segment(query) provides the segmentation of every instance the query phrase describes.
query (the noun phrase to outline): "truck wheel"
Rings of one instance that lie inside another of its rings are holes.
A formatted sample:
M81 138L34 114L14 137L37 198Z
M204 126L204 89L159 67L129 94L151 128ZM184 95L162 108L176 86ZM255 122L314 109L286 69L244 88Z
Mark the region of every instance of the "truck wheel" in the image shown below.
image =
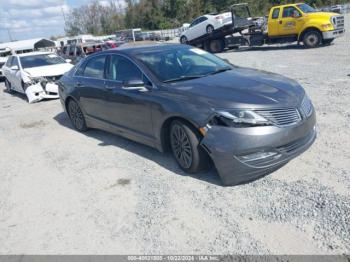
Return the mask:
M180 39L180 43L183 44L187 44L187 37L186 36L182 36Z
M223 51L224 49L224 44L223 40L219 39L215 39L217 40L212 40L209 45L210 52L214 53L218 53Z
M321 35L318 31L314 30L310 30L305 33L303 39L304 46L307 48L315 48L319 46L322 40L322 36Z
M208 25L206 28L207 35L208 34L212 34L214 30L214 27L212 25Z
M323 41L323 45L329 45L335 40L333 39L324 39Z

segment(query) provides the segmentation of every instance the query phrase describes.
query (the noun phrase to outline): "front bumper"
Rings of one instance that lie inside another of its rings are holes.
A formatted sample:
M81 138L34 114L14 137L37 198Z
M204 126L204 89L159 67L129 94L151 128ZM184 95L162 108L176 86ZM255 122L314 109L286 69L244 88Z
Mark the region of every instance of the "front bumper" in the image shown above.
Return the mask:
M39 83L32 85L28 86L25 91L29 103L33 103L38 102L44 99L55 99L59 98L58 92L58 88L57 84L53 83L47 83L44 89L40 82Z
M330 31L322 32L323 36L323 39L332 39L337 38L343 36L344 36L345 32L345 29L339 29Z
M234 185L248 182L270 173L276 170L305 151L312 145L316 138L316 117L314 111L309 118L304 120L297 125L282 128L274 126L243 128L234 128L215 126L211 127L201 142L202 146L206 149L213 161L224 185ZM245 161L241 160L247 156L253 156L259 153L263 153L274 152L275 155L261 159Z

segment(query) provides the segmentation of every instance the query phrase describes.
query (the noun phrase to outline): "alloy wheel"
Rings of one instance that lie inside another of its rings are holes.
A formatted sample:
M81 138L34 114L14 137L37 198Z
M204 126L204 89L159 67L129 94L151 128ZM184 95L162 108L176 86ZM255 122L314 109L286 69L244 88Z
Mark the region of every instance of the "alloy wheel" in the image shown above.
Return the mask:
M85 122L83 114L77 103L74 101L70 101L69 106L69 115L71 120L74 125L78 130L82 130L84 128L84 124Z
M182 127L178 125L174 125L171 131L171 145L176 159L181 166L181 167L185 169L189 169L191 167L193 160L193 154L189 138Z

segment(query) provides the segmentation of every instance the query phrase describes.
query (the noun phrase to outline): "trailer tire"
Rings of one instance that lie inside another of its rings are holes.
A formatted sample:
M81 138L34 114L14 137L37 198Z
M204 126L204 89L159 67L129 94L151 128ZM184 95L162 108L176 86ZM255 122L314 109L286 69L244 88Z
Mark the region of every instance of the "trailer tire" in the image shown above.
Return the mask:
M207 35L208 33L209 35L213 33L214 29L215 28L211 25L208 25L206 28Z
M188 41L186 36L182 36L180 39L180 43L183 44L187 44Z
M223 51L224 49L224 41L221 39L216 39L211 41L210 40L209 47L210 52L214 53L218 53Z
M312 29L305 32L305 34L303 36L303 43L306 48L315 48L319 46L321 44L322 40L322 36L319 31Z

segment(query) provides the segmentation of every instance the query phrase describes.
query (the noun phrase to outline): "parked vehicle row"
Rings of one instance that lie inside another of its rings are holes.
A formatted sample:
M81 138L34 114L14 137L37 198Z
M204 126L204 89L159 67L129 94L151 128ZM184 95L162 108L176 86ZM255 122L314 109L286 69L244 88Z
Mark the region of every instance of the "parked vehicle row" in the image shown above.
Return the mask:
M207 169L213 163L225 185L235 185L255 179L279 168L309 148L316 138L316 118L313 105L302 87L296 82L278 75L234 66L207 52L187 45L161 44L162 45L128 46L96 53L84 59L59 80L59 93L61 104L77 131L85 132L90 128L102 129L155 148L162 152L170 149L180 167L188 173L197 173Z

